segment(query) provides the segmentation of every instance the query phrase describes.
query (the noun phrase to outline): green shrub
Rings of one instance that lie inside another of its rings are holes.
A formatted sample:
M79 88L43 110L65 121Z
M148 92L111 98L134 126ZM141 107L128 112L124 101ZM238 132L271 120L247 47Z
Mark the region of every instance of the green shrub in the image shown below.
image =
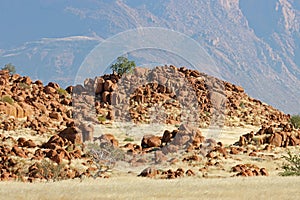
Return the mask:
M52 180L53 181L57 181L64 180L68 179L67 172L63 169L65 169L65 165L63 164L59 164L55 163L50 160L43 159L40 163L37 163L37 168L35 173L37 173L39 174L48 181Z
M299 127L300 129L300 115L295 115L291 117L290 121L293 126L298 129Z
M104 116L100 116L102 115L98 116L98 121L101 122L105 122L106 121L106 117Z
M20 82L22 83L19 83L19 87L23 89L30 89L30 86L28 84L24 83Z
M110 66L111 69L115 72L120 75L123 75L124 73L128 73L132 71L136 66L135 62L133 61L129 61L127 58L123 57L118 57L116 63Z
M2 69L3 70L8 70L10 74L15 74L16 72L15 66L10 63L6 64Z
M3 102L6 102L10 104L13 104L14 102L13 98L9 97L11 96L5 95L7 96L3 96L0 100Z
M292 154L289 150L287 156L282 156L288 163L283 164L282 168L284 169L284 172L280 173L281 176L300 176L300 154L298 155L292 155Z
M239 104L240 108L244 109L245 107L245 106L244 102L242 102Z
M135 140L132 138L128 137L123 140L126 142L133 142Z
M57 92L60 96L64 96L62 95L67 96L68 94L68 93L65 89L61 88L59 88L58 87Z

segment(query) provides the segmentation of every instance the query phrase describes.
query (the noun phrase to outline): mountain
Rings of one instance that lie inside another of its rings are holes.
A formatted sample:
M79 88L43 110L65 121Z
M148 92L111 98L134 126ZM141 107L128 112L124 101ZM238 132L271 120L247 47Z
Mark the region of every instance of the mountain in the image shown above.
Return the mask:
M189 0L184 1L175 0L159 1L135 0L126 0L108 1L104 0L72 1L45 1L35 0L31 2L34 6L11 4L5 1L1 2L5 7L23 11L29 9L28 13L37 13L36 18L32 17L37 24L43 26L46 17L41 14L41 8L47 10L46 16L59 16L60 20L55 17L47 17L50 27L45 27L45 30L51 29L48 36L38 37L46 33L32 25L32 32L37 36L33 42L27 42L23 45L14 44L14 49L2 44L0 52L0 64L13 63L18 67L16 71L41 79L45 82L53 79L64 85L70 84L79 67L90 51L102 41L123 31L141 27L162 27L183 33L194 39L205 49L215 62L220 72L218 78L243 86L248 94L280 109L287 113L299 113L300 109L298 105L300 80L300 36L299 32L300 12L300 1L286 0L263 1L231 0L213 0L209 1ZM53 38L56 32L51 27L58 29L56 39L41 39L49 36ZM4 24L9 24L11 20L7 19ZM143 64L144 60L140 62L139 58L136 63ZM21 42L22 34L17 36ZM23 18L18 17L20 24ZM79 37L73 37L69 35L76 35ZM13 37L11 43L15 42ZM146 60L151 60L150 56ZM144 53L142 57L148 54Z
M72 36L74 37L58 38L44 38L40 40L32 42L26 42L23 46L0 53L2 63L8 63L10 62L17 66L17 72L21 74L29 76L36 80L39 79L48 82L55 81L53 82L58 82L63 86L71 85L74 81L73 80L76 75L77 70L76 68L78 64L82 62L87 52L91 51L99 42L99 38L83 36Z

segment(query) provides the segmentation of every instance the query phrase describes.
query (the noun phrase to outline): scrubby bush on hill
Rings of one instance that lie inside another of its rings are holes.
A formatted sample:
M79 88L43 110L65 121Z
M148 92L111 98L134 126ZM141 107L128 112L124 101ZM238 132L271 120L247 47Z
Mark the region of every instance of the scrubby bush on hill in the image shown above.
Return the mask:
M15 74L16 72L15 66L10 63L6 64L2 69L3 70L8 70L10 74Z
M289 151L288 150L288 155L282 157L289 163L285 163L282 167L284 170L285 171L279 174L282 176L300 176L300 154L296 155L298 154L292 155L293 154Z
M1 97L0 101L10 103L8 104L13 104L14 102L14 101L10 96L6 95L6 96Z
M124 75L122 74L130 72L136 67L136 65L134 61L129 61L127 58L123 57L118 57L117 60L117 62L110 67L113 71L120 75Z
M299 127L300 129L300 115L296 115L292 116L290 120L293 126L298 129Z

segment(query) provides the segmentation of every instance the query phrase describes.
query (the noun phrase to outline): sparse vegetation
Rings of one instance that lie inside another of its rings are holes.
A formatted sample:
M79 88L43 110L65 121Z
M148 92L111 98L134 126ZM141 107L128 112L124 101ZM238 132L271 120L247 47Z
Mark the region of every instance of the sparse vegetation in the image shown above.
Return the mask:
M126 58L121 56L117 58L117 62L110 67L113 71L122 76L124 73L128 73L132 71L136 66L136 65L134 61L130 61Z
M289 163L285 163L282 167L284 170L285 171L279 174L282 176L300 176L300 154L295 154L293 155L289 150L287 156L281 156Z
M133 142L135 140L133 138L127 137L123 140L126 142Z
M242 102L239 104L240 108L244 109L245 107L245 106L244 102Z
M16 73L16 69L15 66L10 63L6 64L2 69L3 70L8 70L10 74L15 74Z
M25 89L30 89L30 86L28 84L20 82L19 85L20 88Z
M297 129L300 128L300 115L293 115L290 120L291 124Z
M98 121L101 122L105 122L106 121L106 117L101 115L99 116L98 117Z
M0 101L5 102L6 102L12 105L14 102L13 98L7 95L2 97L1 97Z
M68 94L68 93L65 89L61 88L59 88L58 87L57 92L60 96L64 96L62 95L67 96Z
M93 162L96 166L98 170L96 172L92 177L96 178L103 173L108 171L112 169L115 165L117 160L121 160L125 158L125 152L122 150L118 148L113 147L111 144L105 143L104 144L90 143L87 148L89 149L87 155L92 158Z
M64 180L68 179L66 171L63 169L65 169L65 165L63 164L59 164L55 163L50 160L43 159L40 163L37 163L37 168L36 173L40 174L42 177L49 181L50 180L57 181Z

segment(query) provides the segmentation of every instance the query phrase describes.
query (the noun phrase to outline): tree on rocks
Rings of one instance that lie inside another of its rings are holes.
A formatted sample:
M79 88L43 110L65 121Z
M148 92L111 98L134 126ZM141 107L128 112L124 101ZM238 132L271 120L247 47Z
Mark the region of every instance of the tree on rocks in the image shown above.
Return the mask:
M16 69L15 66L10 63L6 64L2 69L3 70L8 70L10 74L15 74L16 73Z
M111 65L110 67L113 71L122 76L125 73L131 72L136 66L135 62L134 61L130 61L126 58L121 56L117 58L117 62L116 63Z

